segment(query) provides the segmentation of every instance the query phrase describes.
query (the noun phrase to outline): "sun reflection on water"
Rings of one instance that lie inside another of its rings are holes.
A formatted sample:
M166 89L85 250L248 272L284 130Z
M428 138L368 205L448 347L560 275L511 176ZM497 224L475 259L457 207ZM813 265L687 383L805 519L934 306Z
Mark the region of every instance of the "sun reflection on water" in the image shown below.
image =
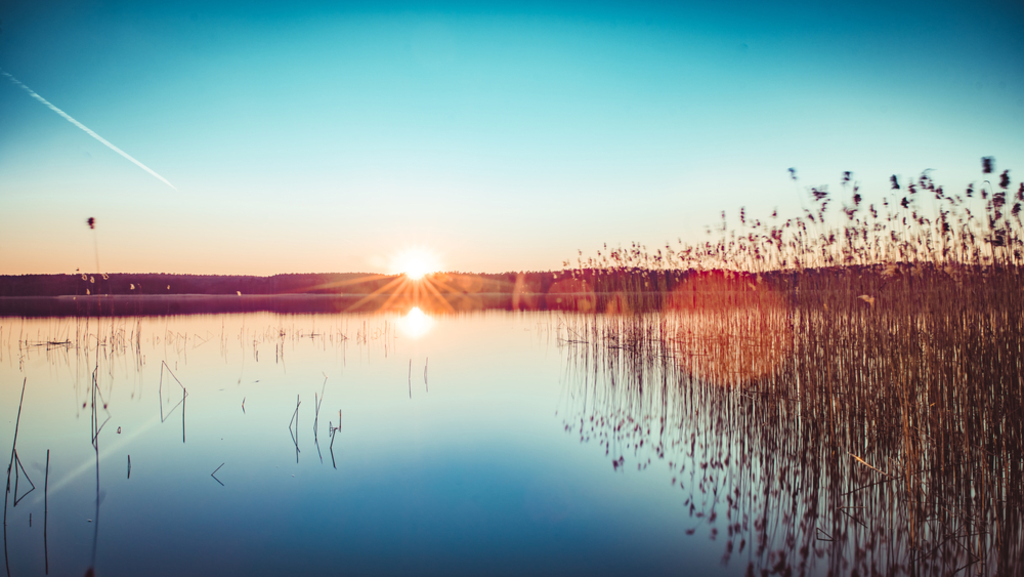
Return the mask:
M425 335L432 327L434 323L433 319L421 310L417 305L410 309L406 315L399 320L398 324L403 333L412 338L417 339Z

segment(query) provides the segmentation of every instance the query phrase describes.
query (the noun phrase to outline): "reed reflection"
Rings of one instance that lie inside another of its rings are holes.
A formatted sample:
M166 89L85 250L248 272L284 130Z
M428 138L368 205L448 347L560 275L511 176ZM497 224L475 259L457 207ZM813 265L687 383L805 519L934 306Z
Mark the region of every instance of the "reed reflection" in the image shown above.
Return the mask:
M1022 345L1020 303L1002 299L1012 279L990 274L985 285L932 282L935 293L915 291L910 279L892 279L875 306L857 297L860 292L825 286L826 277L801 279L804 290L787 292L788 301L766 290L720 291L720 305L692 304L700 290L676 294L668 313L568 317L559 340L571 377L564 429L585 444L597 443L616 471L667 467L667 481L678 488L692 524L690 532L721 540L724 565L740 553L749 573L950 575L966 569L975 574L1018 575L1024 565L1020 400L1023 385L1020 357L1007 352ZM688 294L690 305L678 302Z

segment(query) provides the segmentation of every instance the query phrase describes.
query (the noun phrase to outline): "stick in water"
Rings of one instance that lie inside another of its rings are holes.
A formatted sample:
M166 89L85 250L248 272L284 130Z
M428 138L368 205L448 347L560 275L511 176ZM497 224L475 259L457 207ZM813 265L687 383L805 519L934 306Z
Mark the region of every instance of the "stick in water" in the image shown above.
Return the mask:
M7 575L10 576L10 572L7 547L7 525L6 521L7 513L7 495L10 491L10 478L11 470L14 464L17 437L20 424L20 416L24 398L25 387L27 382L27 376L23 381L23 385L16 422L14 437L12 444L12 451L7 474L7 482L5 496L5 502L3 518L3 531L4 545L5 563L7 571Z
M48 546L47 537L48 515L48 475L50 451L48 448L47 453L46 467L44 481L44 546L45 568L46 574L48 574Z
M217 482L223 486L224 486L223 482L220 481L215 475L215 473L219 471L222 468L225 463L223 463L215 469L211 474L211 478L212 476Z

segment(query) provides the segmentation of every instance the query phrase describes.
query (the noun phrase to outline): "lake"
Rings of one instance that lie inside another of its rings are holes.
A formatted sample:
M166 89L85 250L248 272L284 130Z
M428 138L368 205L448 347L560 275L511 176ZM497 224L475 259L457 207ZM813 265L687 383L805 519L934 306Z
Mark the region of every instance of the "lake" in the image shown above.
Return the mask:
M407 313L282 315L268 312L182 316L0 318L0 446L11 448L10 490L5 510L5 551L10 575L121 575L439 574L641 575L788 573L820 575L869 570L942 574L950 565L970 563L944 525L907 530L905 481L852 440L842 448L800 411L821 405L795 401L764 378L797 367L801 337L786 333L785 346L756 337L751 345L720 343L709 332L664 315L591 315L542 311L428 315L414 308ZM1020 525L1000 534L1003 543L982 568L1020 567ZM943 530L949 555L922 561L924 544L940 543ZM714 362L701 364L694 339L712 343ZM743 373L727 369L731 361L745 362ZM790 328L809 321L786 314ZM883 438L863 443L887 451ZM840 436L858 437L846 426Z
M571 373L557 347L557 315L486 313L459 317L247 314L193 317L4 319L2 368L3 446L11 445L23 379L26 383L17 441L18 505L9 507L6 541L11 573L67 575L82 575L93 563L99 575L358 573L403 574L676 573L680 567L722 569L720 551L708 556L706 540L686 537L695 524L663 462L639 472L632 454L620 468L597 442L584 442L565 425L575 409ZM747 564L737 558L727 568L742 574Z

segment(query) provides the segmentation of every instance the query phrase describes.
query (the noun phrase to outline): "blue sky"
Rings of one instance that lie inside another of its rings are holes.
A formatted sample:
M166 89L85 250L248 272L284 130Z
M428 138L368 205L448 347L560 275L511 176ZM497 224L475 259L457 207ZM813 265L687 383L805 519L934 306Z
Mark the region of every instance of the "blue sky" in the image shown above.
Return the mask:
M0 7L0 68L173 184L172 190L0 76L0 274L65 272L95 268L88 216L96 217L101 268L109 272L242 273L388 271L395 255L415 245L434 252L445 269L482 272L557 268L581 251L639 240L652 248L674 239L699 240L721 212L798 215L804 186L838 183L841 171L852 170L869 200L886 193L890 173L911 177L930 167L937 182L956 189L980 178L980 156L995 156L998 169L1024 170L1024 8L1018 3L887 3L826 6L815 3L574 4L166 2L43 2L8 2ZM800 183L789 181L787 168L797 167Z

